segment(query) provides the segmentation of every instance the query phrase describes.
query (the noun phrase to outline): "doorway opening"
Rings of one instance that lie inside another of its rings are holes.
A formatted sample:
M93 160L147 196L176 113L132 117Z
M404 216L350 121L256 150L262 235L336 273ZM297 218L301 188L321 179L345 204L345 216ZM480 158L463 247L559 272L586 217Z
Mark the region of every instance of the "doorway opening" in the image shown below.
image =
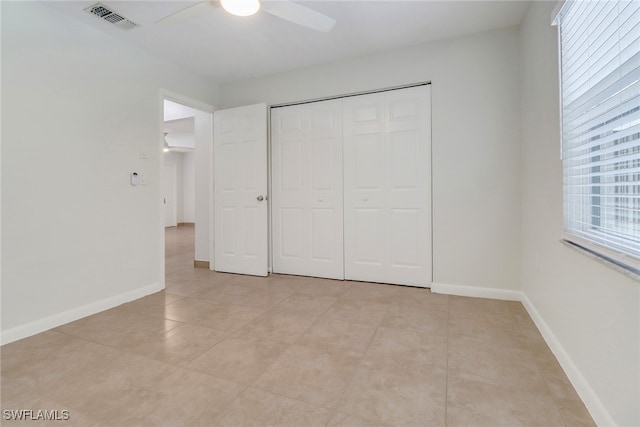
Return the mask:
M176 95L162 92L162 116L161 137L162 151L160 163L162 176L161 185L165 251L164 273L165 277L196 267L209 268L212 264L210 245L212 229L211 224L212 190L209 177L212 172L212 146L213 142L212 107Z

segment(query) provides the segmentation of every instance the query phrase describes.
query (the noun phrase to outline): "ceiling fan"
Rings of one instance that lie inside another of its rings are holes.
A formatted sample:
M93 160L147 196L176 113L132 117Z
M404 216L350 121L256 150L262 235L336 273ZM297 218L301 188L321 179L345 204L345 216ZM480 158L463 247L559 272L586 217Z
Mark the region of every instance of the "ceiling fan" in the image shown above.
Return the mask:
M222 7L225 11L238 16L249 16L259 11L262 11L294 23L317 31L326 32L330 31L334 26L336 22L334 19L307 7L289 0L266 1L254 0L207 0L178 11L161 19L156 22L157 24L168 25L196 16L202 13L205 9Z

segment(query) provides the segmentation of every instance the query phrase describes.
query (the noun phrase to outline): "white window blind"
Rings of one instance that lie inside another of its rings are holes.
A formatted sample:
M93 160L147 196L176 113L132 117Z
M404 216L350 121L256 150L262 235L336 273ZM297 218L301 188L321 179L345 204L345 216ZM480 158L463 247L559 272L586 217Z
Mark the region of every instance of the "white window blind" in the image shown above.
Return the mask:
M563 160L564 170L564 213L565 235L571 241L638 270L640 257L640 0L627 1L573 1L565 3L557 18L560 39Z

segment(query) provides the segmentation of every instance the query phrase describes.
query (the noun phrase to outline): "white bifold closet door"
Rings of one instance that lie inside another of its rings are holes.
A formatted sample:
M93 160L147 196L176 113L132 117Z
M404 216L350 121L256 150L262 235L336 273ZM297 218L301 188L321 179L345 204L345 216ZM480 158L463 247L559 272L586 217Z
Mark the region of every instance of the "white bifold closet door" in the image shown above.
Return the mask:
M282 273L429 287L431 280L431 122L429 85L271 109L272 160L273 272Z
M331 100L271 109L272 161L272 194L273 272L339 279L344 279L343 232L342 119L342 100Z
M420 286L429 286L432 278L431 260L431 161L430 86L419 86L410 88L346 98L343 105L344 143L344 227L345 279Z

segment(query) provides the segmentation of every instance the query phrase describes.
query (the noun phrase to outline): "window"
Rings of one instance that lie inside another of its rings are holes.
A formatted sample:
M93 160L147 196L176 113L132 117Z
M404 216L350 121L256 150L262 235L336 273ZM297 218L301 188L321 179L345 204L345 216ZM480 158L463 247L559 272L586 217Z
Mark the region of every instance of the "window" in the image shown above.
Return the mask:
M555 20L559 29L560 47L562 134L562 152L564 172L564 222L566 239L578 245L638 272L640 268L640 0L626 1L566 1Z

